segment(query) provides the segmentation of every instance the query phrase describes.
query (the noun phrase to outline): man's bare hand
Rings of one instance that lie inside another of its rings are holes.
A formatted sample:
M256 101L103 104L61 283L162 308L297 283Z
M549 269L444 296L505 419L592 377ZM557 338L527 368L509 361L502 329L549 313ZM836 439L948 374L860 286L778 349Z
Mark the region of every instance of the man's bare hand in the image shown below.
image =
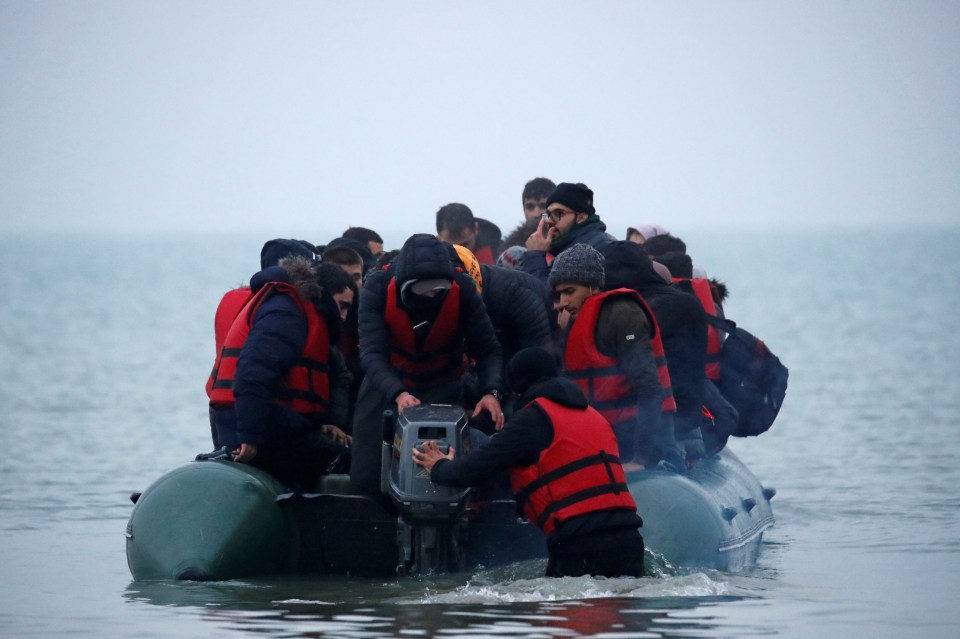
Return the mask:
M240 447L233 450L234 461L243 463L247 463L251 460L256 457L258 451L255 445L246 443L242 443Z
M408 392L404 391L397 396L396 401L398 414L402 412L406 408L419 405L421 404L420 400Z
M345 447L349 447L352 443L352 437L346 434L343 430L336 426L331 424L325 424L321 426L321 431L332 439L338 444Z
M455 456L455 448L451 446L447 454L442 453L434 440L428 440L422 444L419 448L414 448L412 452L414 462L428 471L431 471L436 462L441 459L446 459L453 460Z
M487 394L482 397L477 404L471 418L475 418L483 411L489 412L491 417L495 424L496 430L502 429L504 424L504 419L500 404L493 395Z

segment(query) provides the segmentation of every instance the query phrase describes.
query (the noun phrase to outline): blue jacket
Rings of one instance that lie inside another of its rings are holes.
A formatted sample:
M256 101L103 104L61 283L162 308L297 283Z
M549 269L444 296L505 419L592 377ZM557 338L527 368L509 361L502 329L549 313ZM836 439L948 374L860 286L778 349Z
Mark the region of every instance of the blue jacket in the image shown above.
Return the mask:
M550 254L555 257L567 248L575 244L587 244L600 251L602 247L617 240L613 236L606 232L606 225L594 214L581 224L574 227L565 235L555 238L549 250ZM521 256L520 269L525 272L529 273L546 282L550 271L550 266L546 260L547 253L543 251L532 251L528 250Z
M321 425L294 411L271 401L275 382L287 372L299 358L306 342L308 330L306 317L293 300L285 295L274 295L263 303L254 317L250 332L239 357L233 384L235 403L233 409L217 409L218 446L236 447L241 442L261 446L270 441L290 440L304 437L318 430ZM336 327L340 317L322 304L317 305L330 327L332 345L330 361L331 409L324 422L342 427L346 426L347 393L345 369L338 348ZM251 278L251 289L254 294L269 281L291 281L282 267L273 266L260 271Z

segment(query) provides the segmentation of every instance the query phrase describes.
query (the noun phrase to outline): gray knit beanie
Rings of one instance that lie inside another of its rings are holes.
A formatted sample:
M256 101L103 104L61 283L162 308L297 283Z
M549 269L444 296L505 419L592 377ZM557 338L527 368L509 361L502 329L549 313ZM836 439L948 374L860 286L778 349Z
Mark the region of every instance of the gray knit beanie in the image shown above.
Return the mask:
M557 256L553 262L548 278L548 283L551 289L560 284L582 284L587 286L601 288L604 283L604 259L600 252L589 245L580 243L572 245Z

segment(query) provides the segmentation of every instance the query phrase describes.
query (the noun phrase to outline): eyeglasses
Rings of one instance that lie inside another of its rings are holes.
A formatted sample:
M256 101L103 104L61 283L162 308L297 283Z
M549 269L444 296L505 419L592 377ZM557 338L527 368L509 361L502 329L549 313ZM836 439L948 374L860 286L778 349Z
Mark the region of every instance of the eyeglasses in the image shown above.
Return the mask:
M546 220L555 222L559 222L565 214L576 214L576 212L572 210L568 209L559 209L549 210L544 212L542 217Z

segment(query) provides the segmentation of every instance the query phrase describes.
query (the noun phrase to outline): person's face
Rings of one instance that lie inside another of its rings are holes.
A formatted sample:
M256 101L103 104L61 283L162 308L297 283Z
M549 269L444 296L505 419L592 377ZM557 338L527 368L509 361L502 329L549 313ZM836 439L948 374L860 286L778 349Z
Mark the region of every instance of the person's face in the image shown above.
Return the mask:
M472 251L475 249L476 238L478 231L478 225L474 223L473 227L469 226L457 231L443 230L436 235L442 241L463 246Z
M371 252L373 256L378 258L385 253L384 248L382 243L373 241L368 241L368 247Z
M595 287L591 287L581 284L566 284L562 283L555 286L555 291L558 296L558 303L560 310L565 311L569 314L571 318L575 318L586 300L592 295L596 294L599 289Z
M334 294L333 297L339 311L342 320L346 320L348 312L354 300L354 294L353 290L349 288L345 288L343 291Z
M645 240L644 236L638 232L633 232L627 239L632 242L640 245L644 244Z
M528 222L536 219L540 217L546 209L546 197L541 198L524 198L523 203L524 213L525 217Z
M546 224L552 229L556 229L553 235L565 235L578 222L582 214L576 212L558 203L552 203L546 211Z
M362 264L346 265L340 264L340 268L352 278L358 289L362 289L363 284L362 280L363 270Z

